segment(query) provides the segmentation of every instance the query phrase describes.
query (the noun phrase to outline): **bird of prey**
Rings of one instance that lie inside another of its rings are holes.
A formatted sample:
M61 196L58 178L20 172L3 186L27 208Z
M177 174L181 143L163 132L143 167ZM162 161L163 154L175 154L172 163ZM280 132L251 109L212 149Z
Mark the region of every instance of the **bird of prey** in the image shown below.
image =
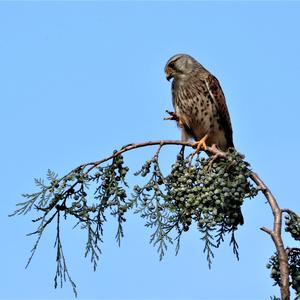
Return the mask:
M227 107L224 94L217 79L197 61L189 55L183 54L178 54L171 57L167 62L165 68L166 77L169 81L173 77L172 86L172 100L175 111L173 115L182 131L182 140L185 141L192 138L197 142L197 150L204 149L208 146L214 145L225 152L230 147L234 147L232 135L232 128L230 118Z
M232 135L232 128L229 114L226 103L225 97L221 87L217 79L197 61L191 56L184 54L176 54L167 61L165 68L166 77L169 80L173 78L172 85L172 99L175 113L171 113L170 119L176 120L182 131L182 140L186 140L192 137L196 142L198 152L201 148L205 150L207 145L212 146L214 145L225 152L230 147L234 147ZM235 226L244 223L242 212L239 210L238 217Z

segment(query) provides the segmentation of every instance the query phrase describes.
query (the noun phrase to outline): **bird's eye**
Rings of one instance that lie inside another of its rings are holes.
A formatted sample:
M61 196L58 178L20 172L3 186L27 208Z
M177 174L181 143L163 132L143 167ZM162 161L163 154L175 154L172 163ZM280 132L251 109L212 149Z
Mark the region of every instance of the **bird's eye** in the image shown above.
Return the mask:
M169 65L170 68L174 68L175 65L174 62L170 62Z

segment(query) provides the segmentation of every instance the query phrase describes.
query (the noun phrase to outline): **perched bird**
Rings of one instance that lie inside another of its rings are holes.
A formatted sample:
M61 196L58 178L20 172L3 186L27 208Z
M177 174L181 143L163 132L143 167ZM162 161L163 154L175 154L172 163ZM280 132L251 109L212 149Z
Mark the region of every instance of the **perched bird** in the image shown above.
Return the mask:
M168 80L173 78L172 85L172 100L175 111L173 114L173 119L176 119L182 131L182 140L185 141L192 137L196 142L198 152L201 148L205 149L206 145L210 146L214 145L224 151L230 147L234 147L232 135L232 128L230 118L227 107L224 94L218 81L213 75L191 56L184 54L176 54L167 61L165 68L165 73Z
M185 141L192 137L196 141L197 151L201 151L201 148L205 150L207 145L211 146L215 145L219 149L225 151L230 147L234 147L232 133L232 128L224 94L220 85L217 79L197 61L191 56L184 54L176 54L167 61L165 68L166 78L169 80L173 78L172 85L172 102L176 113L167 112L172 116L166 119L176 120L182 131L182 140ZM237 220L234 226L244 223L243 215L239 208Z

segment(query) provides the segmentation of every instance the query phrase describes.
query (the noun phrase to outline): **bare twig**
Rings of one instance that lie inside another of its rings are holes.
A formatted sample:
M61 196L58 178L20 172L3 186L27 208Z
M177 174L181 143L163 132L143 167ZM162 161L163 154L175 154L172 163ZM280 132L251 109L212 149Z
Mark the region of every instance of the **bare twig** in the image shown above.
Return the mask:
M282 211L279 206L275 198L269 189L256 173L252 172L251 179L255 182L258 187L260 187L271 208L274 218L273 230L263 227L260 229L262 230L270 235L275 245L277 252L279 264L281 280L280 288L281 292L281 296L282 300L290 300L289 281L289 274L288 255L285 249L281 235L282 223Z
M96 167L104 162L105 162L113 158L118 156L123 153L135 149L150 146L160 145L160 150L163 146L168 145L181 145L190 147L194 148L195 143L193 142L187 142L176 140L161 140L157 141L151 141L139 143L132 143L122 147L119 151L116 151L111 155L107 157L97 161L84 164L83 164L76 168L77 170L78 168L82 169L88 166L90 166L90 168L84 173L88 173ZM216 155L217 154L221 157L226 157L226 153L219 150L215 147L207 147L206 152L210 154Z

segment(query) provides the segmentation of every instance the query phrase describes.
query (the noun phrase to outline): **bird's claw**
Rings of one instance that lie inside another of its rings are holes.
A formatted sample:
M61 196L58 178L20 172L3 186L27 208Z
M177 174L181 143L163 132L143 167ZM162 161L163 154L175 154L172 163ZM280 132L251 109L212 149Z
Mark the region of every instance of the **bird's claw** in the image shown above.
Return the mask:
M174 112L173 112L166 110L166 114L167 112L170 116L169 117L165 117L164 120L172 120L179 121L179 116Z
M208 137L207 133L201 140L195 142L192 146L193 148L197 148L196 149L192 154L191 157L191 161L195 155L195 154L199 154L201 150L202 150L206 151L207 149L206 140Z
M206 141L208 137L207 133L202 139L194 143L192 147L197 149L196 150L195 152L198 153L202 150L206 151L207 148Z

